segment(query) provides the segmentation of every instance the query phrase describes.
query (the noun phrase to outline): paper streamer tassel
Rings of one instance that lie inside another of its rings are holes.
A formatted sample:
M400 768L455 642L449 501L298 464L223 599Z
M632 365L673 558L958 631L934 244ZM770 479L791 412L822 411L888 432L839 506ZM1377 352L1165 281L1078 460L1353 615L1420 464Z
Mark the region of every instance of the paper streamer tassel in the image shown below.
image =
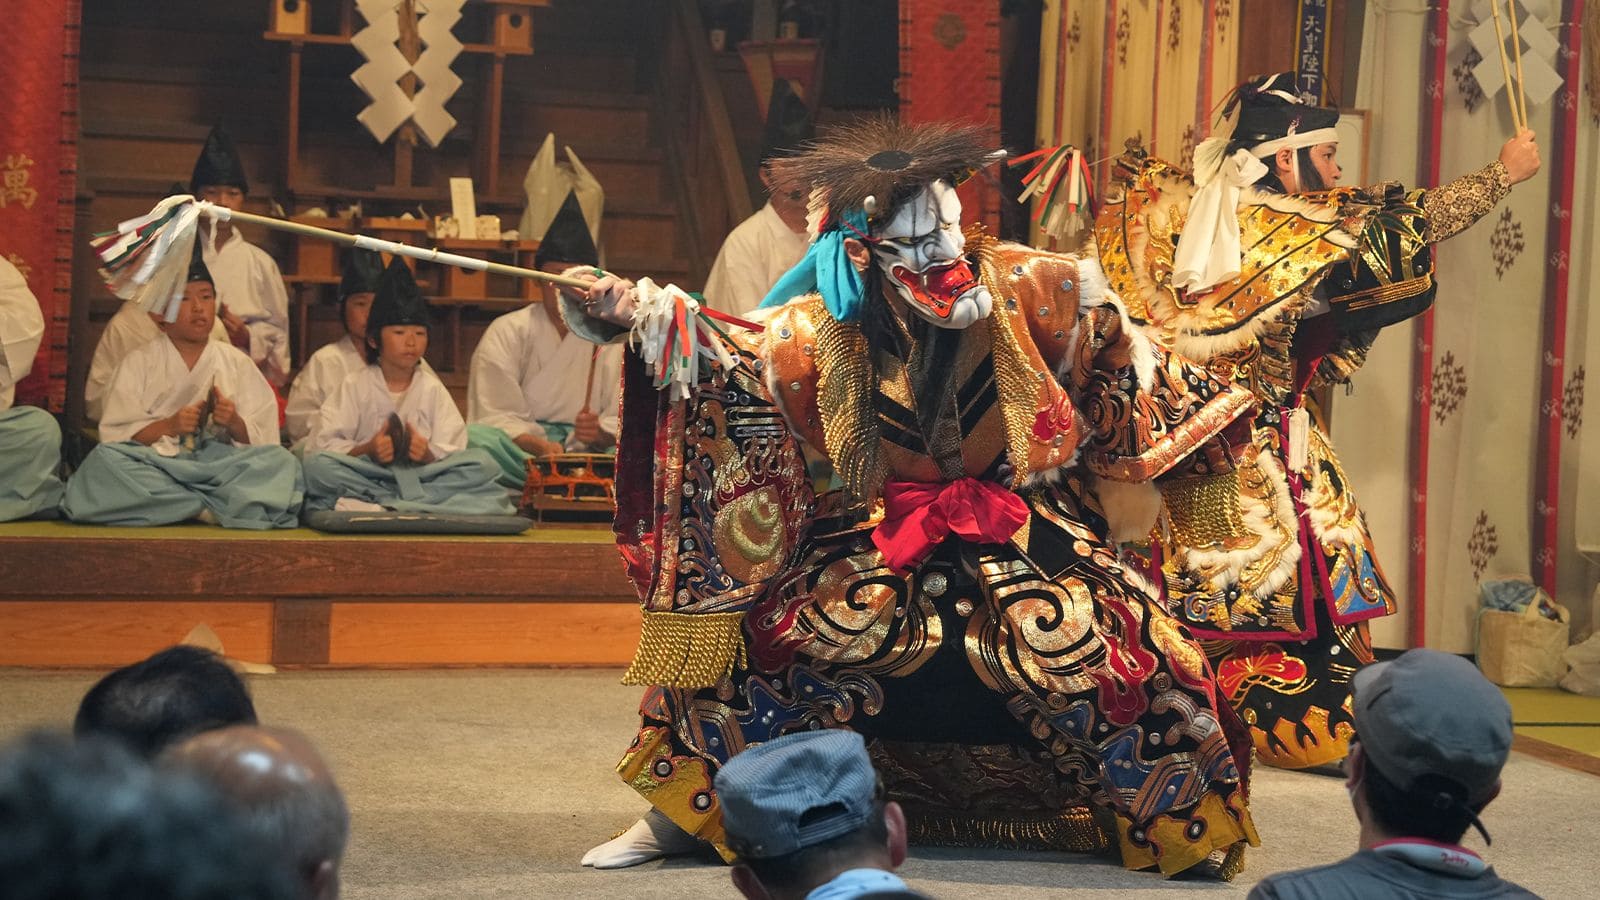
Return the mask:
M1092 183L1087 162L1079 150L1069 145L1043 148L1010 160L1007 165L1015 167L1034 162L1033 167L1022 177L1024 189L1017 199L1025 203L1031 198L1034 204L1033 219L1047 236L1057 241L1075 234L1094 216Z

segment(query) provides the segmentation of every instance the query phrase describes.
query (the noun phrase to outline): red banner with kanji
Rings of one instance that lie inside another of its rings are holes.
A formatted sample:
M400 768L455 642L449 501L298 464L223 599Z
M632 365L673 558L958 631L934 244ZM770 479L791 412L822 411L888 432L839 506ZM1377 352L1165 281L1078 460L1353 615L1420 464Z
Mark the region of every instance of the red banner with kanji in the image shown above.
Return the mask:
M1000 59L1000 12L998 0L900 0L900 39L899 118L904 122L955 121L987 125L992 131L992 143L998 149L1001 145L1000 122L1001 82ZM967 222L983 221L993 233L998 231L1001 200L997 183L982 175L969 180L959 192Z
M71 284L72 237L78 138L77 94L80 5L77 0L9 4L0 43L0 57L7 80L6 98L0 105L0 254L18 268L41 304L47 331L31 374L18 385L16 402L61 410L65 395Z

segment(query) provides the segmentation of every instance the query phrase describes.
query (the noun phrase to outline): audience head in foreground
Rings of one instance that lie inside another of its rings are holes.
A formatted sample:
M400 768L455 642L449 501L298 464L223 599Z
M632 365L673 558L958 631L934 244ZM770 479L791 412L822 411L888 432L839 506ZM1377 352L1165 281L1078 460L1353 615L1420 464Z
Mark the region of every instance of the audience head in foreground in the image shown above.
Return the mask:
M1360 828L1360 851L1337 864L1271 876L1251 891L1252 898L1531 897L1524 889L1501 879L1479 855L1459 845L1469 829L1476 829L1488 844L1490 835L1478 817L1501 790L1501 772L1509 756L1513 734L1511 708L1503 695L1467 659L1436 651L1414 648L1392 661L1370 665L1357 672L1351 684L1356 734L1346 761L1346 785Z
M97 738L73 741L64 735L36 734L0 751L0 895L10 900L289 900L294 896L286 870L264 854L243 830L220 797L199 780L151 767L114 742Z
M74 723L74 732L80 739L91 735L107 736L123 741L136 753L150 760L168 746L200 732L237 724L256 724L256 713L245 684L220 656L203 648L181 645L158 652L146 660L112 671L92 687L81 701Z
M163 762L210 782L236 808L245 831L259 844L290 867L299 883L300 895L307 900L332 900L339 895L339 868L349 831L349 817L345 802L324 759L305 736L293 730L242 725L200 733L169 749L163 756Z
M739 857L732 873L735 885L745 897L757 900L918 897L892 872L906 860L906 817L897 803L885 801L861 735L845 730L824 730L786 735L736 754L716 775L715 782L729 845Z

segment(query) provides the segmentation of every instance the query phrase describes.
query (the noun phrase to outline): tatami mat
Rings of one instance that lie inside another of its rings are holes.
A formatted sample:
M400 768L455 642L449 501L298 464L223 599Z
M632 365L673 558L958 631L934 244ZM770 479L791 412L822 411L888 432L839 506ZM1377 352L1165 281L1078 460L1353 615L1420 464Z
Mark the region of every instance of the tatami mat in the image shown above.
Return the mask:
M1600 698L1580 695L1554 688L1502 688L1512 707L1516 733L1523 737L1600 759ZM1531 746L1528 751L1537 753Z

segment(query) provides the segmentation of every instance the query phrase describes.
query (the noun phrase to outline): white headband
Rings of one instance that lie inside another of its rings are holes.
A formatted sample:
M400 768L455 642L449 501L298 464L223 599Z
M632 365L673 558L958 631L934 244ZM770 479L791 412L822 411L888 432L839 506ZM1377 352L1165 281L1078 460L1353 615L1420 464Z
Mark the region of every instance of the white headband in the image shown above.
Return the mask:
M1264 157L1272 155L1281 149L1298 149L1314 146L1318 144L1339 141L1339 136L1336 128L1328 127L1301 133L1291 133L1282 138L1264 142L1251 147L1249 151L1253 156Z

